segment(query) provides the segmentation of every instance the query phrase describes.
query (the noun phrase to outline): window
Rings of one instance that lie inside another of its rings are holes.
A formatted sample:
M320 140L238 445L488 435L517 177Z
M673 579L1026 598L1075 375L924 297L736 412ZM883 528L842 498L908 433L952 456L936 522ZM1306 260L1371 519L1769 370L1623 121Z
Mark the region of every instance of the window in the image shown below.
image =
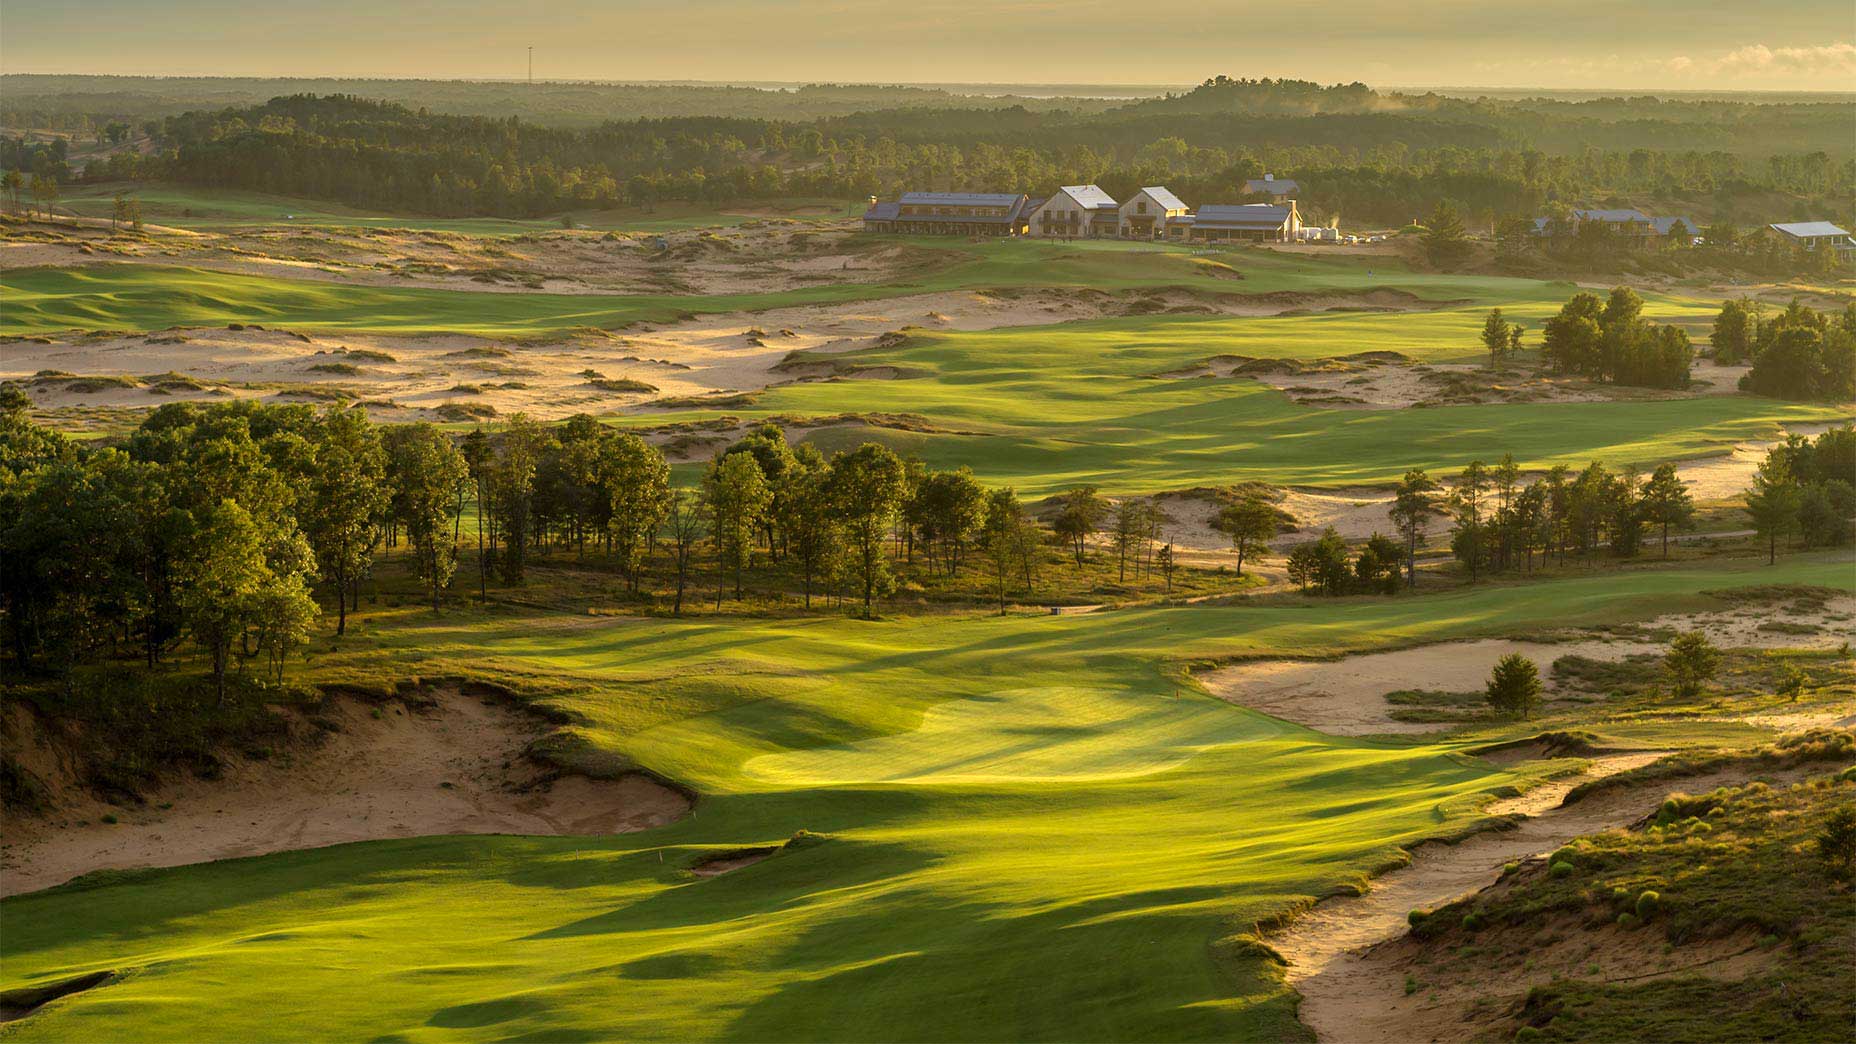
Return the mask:
M1147 213L1147 203L1144 201L1138 201L1136 205L1136 212L1143 215Z

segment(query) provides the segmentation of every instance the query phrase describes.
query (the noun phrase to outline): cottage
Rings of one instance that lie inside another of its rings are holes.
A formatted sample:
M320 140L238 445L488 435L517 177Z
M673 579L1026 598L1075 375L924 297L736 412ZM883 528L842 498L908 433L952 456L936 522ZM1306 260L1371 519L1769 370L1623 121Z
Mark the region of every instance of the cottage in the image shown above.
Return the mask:
M1851 233L1830 222L1822 221L1770 224L1769 228L1783 239L1807 250L1826 248L1834 250L1844 257L1856 256L1856 239L1852 239Z
M1169 232L1181 238L1193 241L1241 241L1246 240L1293 241L1301 237L1301 218L1293 199L1281 204L1210 205L1199 207L1194 213L1174 219L1169 226Z
M1070 238L1114 235L1117 230L1118 207L1115 200L1096 185L1063 186L1029 214L1029 234L1036 237L1055 237Z
M1276 179L1272 174L1266 173L1262 179L1248 179L1244 186L1244 193L1248 195L1266 195L1275 201L1281 201L1295 197L1298 193L1298 183L1291 179Z
M1140 189L1138 193L1120 206L1118 214L1118 231L1122 237L1142 239L1164 238L1172 221L1187 214L1189 210L1186 204L1164 187L1153 186Z
M1025 232L1030 200L1025 194L994 193L906 192L894 203L882 203L872 199L863 218L866 231L908 233L1013 236Z

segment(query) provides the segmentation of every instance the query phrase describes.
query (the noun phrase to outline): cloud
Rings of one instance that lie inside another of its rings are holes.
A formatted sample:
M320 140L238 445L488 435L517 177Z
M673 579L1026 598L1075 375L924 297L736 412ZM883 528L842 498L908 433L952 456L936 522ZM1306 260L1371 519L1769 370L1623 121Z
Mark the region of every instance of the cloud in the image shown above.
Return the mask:
M1848 41L1815 46L1774 48L1763 44L1746 45L1711 59L1697 60L1688 56L1677 56L1662 62L1663 69L1675 74L1740 77L1797 76L1802 77L1856 76L1856 45Z

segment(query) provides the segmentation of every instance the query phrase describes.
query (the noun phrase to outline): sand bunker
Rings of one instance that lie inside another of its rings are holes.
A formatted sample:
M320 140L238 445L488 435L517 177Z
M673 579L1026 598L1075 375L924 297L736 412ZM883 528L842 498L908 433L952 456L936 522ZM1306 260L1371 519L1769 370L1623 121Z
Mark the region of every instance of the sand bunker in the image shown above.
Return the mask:
M1411 970L1412 947L1400 948L1410 910L1436 907L1488 886L1498 878L1503 864L1545 854L1578 837L1628 825L1652 809L1673 789L1697 793L1758 778L1787 782L1811 773L1809 768L1754 774L1742 768L1644 785L1601 790L1567 807L1557 804L1575 784L1646 764L1660 755L1638 753L1594 759L1587 775L1543 784L1517 799L1490 805L1489 812L1530 815L1514 830L1477 834L1455 845L1427 844L1414 849L1411 864L1375 879L1366 895L1326 899L1268 942L1288 961L1287 980L1303 996L1298 1015L1319 1040L1363 1044L1492 1039L1491 1026L1465 1021L1465 1007L1475 998L1519 993L1568 970L1544 951L1524 976L1507 971L1436 998L1427 973L1427 990L1407 996L1404 979ZM1607 978L1639 977L1662 966L1674 974L1696 957L1692 952L1670 958L1658 947L1655 954L1634 955L1627 947L1614 950L1599 973ZM1578 974L1589 975L1590 951L1581 948Z
M1373 735L1433 732L1446 725L1395 720L1385 694L1406 689L1468 694L1483 688L1494 663L1508 653L1526 656L1540 665L1549 700L1561 689L1549 666L1564 655L1613 662L1635 655L1662 655L1665 643L1594 636L1561 642L1537 642L1496 639L1445 643L1347 657L1337 660L1257 660L1212 670L1196 676L1213 695L1257 711L1336 735ZM1822 611L1780 604L1660 617L1646 623L1645 627L1704 631L1718 647L1786 647L1834 648L1849 637L1848 618L1856 609L1856 598L1843 597L1830 600ZM1759 629L1774 620L1820 629L1812 634ZM1772 725L1782 729L1790 722L1774 716Z
M1393 353L1366 352L1359 355L1300 363L1277 360L1216 360L1202 371L1203 375L1250 378L1282 391L1297 404L1325 408L1379 410L1488 403L1584 402L1666 399L1737 393L1737 379L1748 367L1718 367L1704 360L1696 364L1690 389L1677 391L1604 384L1532 369L1505 369L1495 374L1479 363L1413 363Z
M691 808L688 797L640 774L605 781L564 774L524 757L527 746L546 732L538 718L505 704L438 690L428 699L394 700L378 705L335 696L312 716L326 733L320 744L228 766L222 780L177 779L147 795L146 805L129 809L111 806L69 790L48 820L12 819L8 825L0 894L9 895L45 888L97 869L170 866L358 841L454 834L586 835L636 831L675 821Z
M32 225L29 240L0 243L0 267L67 266L112 261L179 264L232 273L376 286L417 286L491 292L674 294L756 293L832 283L887 283L922 275L964 259L958 252L879 241L859 235L853 222L805 222L770 217L733 226L657 232L606 232L564 229L507 236L485 236L394 228L310 227L233 228L192 232L151 226L138 233L113 233L102 223Z
M655 401L732 395L788 382L827 378L883 379L911 376L888 366L861 367L843 355L890 342L913 331L981 330L1161 311L1247 315L1277 314L1330 295L1214 295L1167 289L1117 295L1097 291L1015 290L944 292L859 302L704 315L668 323L642 323L617 332L584 330L550 343L512 343L458 335L418 337L314 334L258 327L177 329L145 334L73 334L14 341L0 355L0 379L18 382L39 408L68 419L88 411L149 409L169 401L250 398L287 402L365 402L380 420L488 420L521 410L544 419L649 407Z

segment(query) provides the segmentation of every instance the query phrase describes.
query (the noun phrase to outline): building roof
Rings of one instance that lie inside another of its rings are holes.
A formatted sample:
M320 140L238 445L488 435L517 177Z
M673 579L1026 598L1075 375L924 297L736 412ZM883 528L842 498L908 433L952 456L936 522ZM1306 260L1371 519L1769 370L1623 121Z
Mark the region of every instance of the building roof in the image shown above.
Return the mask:
M1652 217L1650 220L1658 235L1669 235L1678 220L1691 235L1699 234L1700 228L1690 219L1686 216L1671 216L1667 217Z
M1287 220L1291 212L1288 206L1268 204L1250 204L1246 205L1203 205L1191 217L1191 223L1196 227L1264 228L1278 228Z
M1165 187L1157 186L1150 186L1141 189L1165 210L1182 210L1189 209L1187 205Z
M1577 220L1610 223L1623 223L1650 222L1652 218L1635 209L1623 208L1621 209L1576 209L1572 212Z
M1037 211L1047 201L1047 197L1036 197L1032 198L1028 198L1021 210L1024 215L1030 215Z
M864 216L864 220L893 221L899 217L900 209L900 204L896 202L880 202L869 207Z
M1021 194L1003 193L905 192L900 196L900 203L907 205L926 205L945 206L950 205L1010 208L1024 198Z
M1797 238L1805 238L1849 236L1849 232L1833 223L1825 221L1813 221L1811 222L1783 223L1773 223L1769 227L1783 234Z
M1061 186L1060 192L1068 195L1081 206L1089 210L1108 209L1115 209L1118 205L1114 199L1096 185Z
M1275 194L1284 194L1293 193L1299 190L1298 183L1291 179L1277 179L1272 176L1261 179L1250 179L1246 181L1244 191L1248 193L1265 192Z

